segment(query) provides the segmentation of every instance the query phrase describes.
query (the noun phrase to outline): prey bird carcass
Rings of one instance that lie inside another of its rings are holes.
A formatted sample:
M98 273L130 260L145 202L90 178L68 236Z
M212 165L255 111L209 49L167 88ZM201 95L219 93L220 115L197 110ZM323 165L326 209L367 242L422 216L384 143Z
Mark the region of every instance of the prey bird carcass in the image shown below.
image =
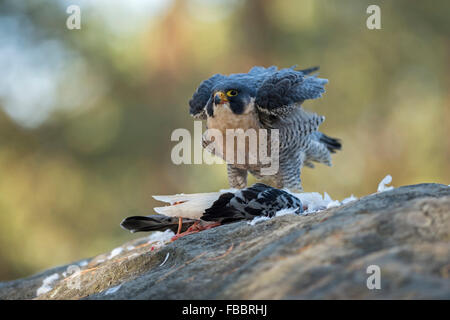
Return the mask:
M257 217L274 217L279 211L297 214L303 213L305 209L301 200L295 195L284 190L277 189L261 183L257 183L250 187L242 189L226 190L219 192L196 194L164 196L154 196L155 199L170 204L167 206L154 208L158 214L147 216L131 216L122 221L121 226L131 232L146 231L160 231L171 230L178 233L174 240L182 236L224 224L244 220L252 220Z
M177 233L173 240L177 239L183 236L221 225L246 220L253 224L260 220L277 216L288 214L304 215L312 213L355 200L353 196L340 202L332 199L326 192L323 196L317 192L305 193L294 193L286 189L282 190L261 183L257 183L249 187L242 189L229 189L216 192L189 194L180 194L164 196L153 196L156 200L167 203L167 206L154 208L156 215L128 217L122 221L121 226L131 232L150 231L162 231L171 230Z

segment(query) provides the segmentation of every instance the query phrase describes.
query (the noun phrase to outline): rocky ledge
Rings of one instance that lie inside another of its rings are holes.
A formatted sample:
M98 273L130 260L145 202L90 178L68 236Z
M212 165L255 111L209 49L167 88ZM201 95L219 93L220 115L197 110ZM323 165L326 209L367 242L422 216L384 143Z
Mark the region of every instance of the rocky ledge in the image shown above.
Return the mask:
M0 299L323 299L418 299L429 298L450 299L450 186L436 184L418 184L373 194L352 202L305 216L285 215L252 225L242 222L222 226L185 237L173 242L165 242L171 235L166 232L140 238L95 258L52 269L28 278L0 283Z

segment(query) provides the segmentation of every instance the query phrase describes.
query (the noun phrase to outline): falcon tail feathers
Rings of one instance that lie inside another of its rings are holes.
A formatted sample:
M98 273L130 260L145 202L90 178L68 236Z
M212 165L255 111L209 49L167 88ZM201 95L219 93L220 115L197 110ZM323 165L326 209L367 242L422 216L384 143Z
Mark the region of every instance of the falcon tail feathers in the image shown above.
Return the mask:
M304 74L309 74L318 70L319 70L320 67L318 66L313 66L315 67L311 67L306 69L300 70L296 70L303 73Z
M133 233L135 232L156 231L164 231L169 229L173 231L173 232L177 232L178 228L178 224L179 220L177 218L160 215L152 215L150 216L134 216L128 217L123 220L120 225L123 228ZM196 221L192 219L186 219L185 217L182 221L182 225L181 232L185 231Z
M331 153L335 153L336 151L337 150L341 150L342 146L340 139L330 137L322 133L321 134L319 141L323 143Z

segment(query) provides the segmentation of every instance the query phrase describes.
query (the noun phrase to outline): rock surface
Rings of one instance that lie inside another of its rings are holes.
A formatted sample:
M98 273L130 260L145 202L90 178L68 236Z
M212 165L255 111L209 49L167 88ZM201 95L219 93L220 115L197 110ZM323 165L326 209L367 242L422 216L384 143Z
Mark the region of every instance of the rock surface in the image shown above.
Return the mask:
M256 299L413 299L431 298L450 299L450 186L436 184L422 184L402 187L367 196L353 202L306 216L285 215L253 225L243 222L222 226L182 238L174 242L161 246L145 237L123 245L122 248L94 258L85 266L80 267L81 271L65 277L61 274L68 266L55 268L29 278L0 283L0 298L5 299ZM368 272L367 267L371 265L379 266L381 273L381 289L367 289ZM41 288L44 278L58 272L59 278L48 291L36 297L36 289Z

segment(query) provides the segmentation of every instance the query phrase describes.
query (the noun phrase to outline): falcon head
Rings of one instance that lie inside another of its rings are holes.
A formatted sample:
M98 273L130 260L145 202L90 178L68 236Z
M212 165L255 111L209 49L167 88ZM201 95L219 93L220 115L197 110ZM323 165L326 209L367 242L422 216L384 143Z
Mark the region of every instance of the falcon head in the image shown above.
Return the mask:
M255 97L255 90L253 90L244 84L234 81L232 82L226 82L216 85L212 91L212 94L208 101L206 109L209 116L212 117L214 116L214 111L220 108L229 108L234 114L239 115L245 113L253 102Z

